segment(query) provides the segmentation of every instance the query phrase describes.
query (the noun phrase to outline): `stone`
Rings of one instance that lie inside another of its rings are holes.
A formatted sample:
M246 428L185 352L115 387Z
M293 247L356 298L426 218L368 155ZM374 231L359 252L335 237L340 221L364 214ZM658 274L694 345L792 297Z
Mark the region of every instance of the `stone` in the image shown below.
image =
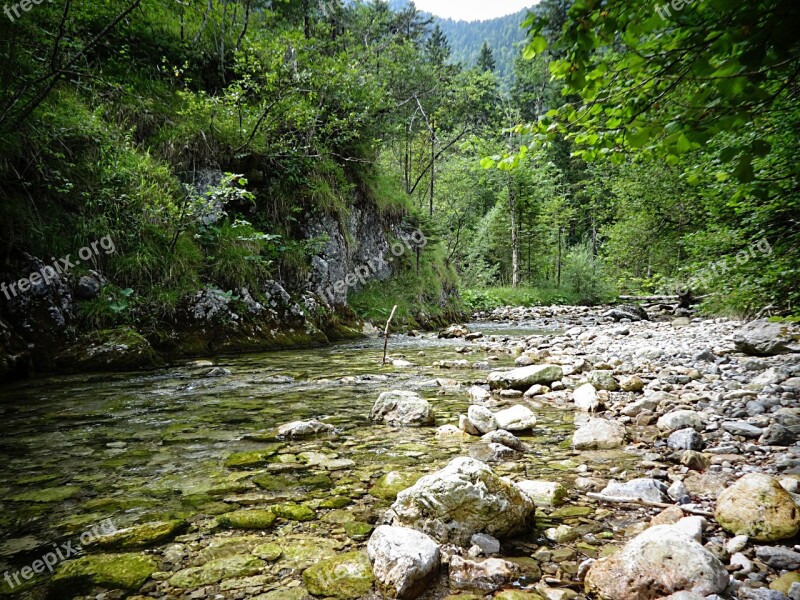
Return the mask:
M739 535L732 538L726 543L725 547L726 551L730 554L734 554L740 552L747 546L749 539L746 535Z
M471 405L468 410L468 418L473 427L481 434L485 434L498 429L499 427L494 415L489 409L481 406Z
M482 387L476 386L471 386L467 391L467 393L470 397L473 404L482 404L491 398L491 393Z
M62 594L69 592L78 593L87 592L94 586L132 591L138 591L158 568L155 558L135 553L124 554L98 554L88 555L59 564L50 582L50 587Z
M704 445L704 441L702 436L692 428L687 428L675 431L671 433L667 440L667 444L670 449L677 450L693 450L698 451L703 449Z
M763 319L746 324L735 334L733 340L737 350L752 356L772 356L789 353L800 352L799 334L788 325L770 322Z
M605 370L596 370L588 372L587 376L589 383L595 388L599 390L614 391L618 390L619 386L611 371Z
M597 394L595 387L591 383L587 383L575 389L573 393L573 401L578 409L588 412L596 412L603 406Z
M612 319L616 321L621 321L626 319L632 322L645 321L649 321L649 317L646 310L637 305L622 305L609 310L603 314L604 317Z
M482 434L480 432L469 419L467 415L459 415L459 429L472 436L477 436Z
M274 513L277 516L290 521L303 522L312 521L316 519L316 514L314 510L309 507L302 504L290 503L283 503L271 507L271 509Z
M435 435L437 441L442 443L457 442L463 442L471 440L471 435L456 426L448 424L437 428Z
M420 479L421 474L410 472L390 471L379 478L369 490L369 494L376 498L384 500L395 500L400 492L414 485Z
M277 544L269 543L264 544L260 544L253 549L252 554L258 558L268 562L273 562L279 559L283 553L281 548Z
M768 542L791 538L800 531L800 509L789 493L784 490L776 479L764 474L752 473L744 476L722 492L717 499L716 520L725 530L737 535L745 535L757 541Z
M778 423L771 423L764 431L759 440L759 444L767 446L772 446L787 447L792 445L798 441L798 435L790 429Z
M646 396L638 400L625 406L621 411L624 416L635 417L646 411L652 412L657 410L661 401L655 396Z
M517 451L521 452L525 452L529 450L526 444L525 444L515 436L508 431L501 429L487 433L481 437L482 440L487 443L491 443L500 444Z
M722 563L694 539L673 525L661 525L648 529L626 544L624 548L611 556L599 560L592 565L586 577L585 586L587 593L592 593L604 600L653 600L681 591L689 591L704 596L723 592L728 587L729 577Z
M691 428L701 432L705 429L705 423L706 419L699 412L688 410L678 410L666 414L659 418L656 426L663 431L674 431Z
M495 420L499 429L511 432L520 431L526 431L532 429L536 424L537 420L533 412L528 408L522 405L515 405L507 409L502 410L494 414Z
M450 462L446 467L417 481L415 485L399 494L387 515L392 524L414 528L427 534L440 543L450 543L466 546L475 533L485 533L500 538L524 531L531 525L535 510L534 503L511 482L496 475L488 465L471 458L459 457Z
M173 520L173 521L149 523L119 530L109 534L95 537L88 543L81 544L86 547L94 547L110 549L126 549L145 548L158 545L170 541L183 532L188 528L188 523L183 520Z
M795 571L793 572L789 572L783 575L771 583L768 587L772 590L780 592L784 594L788 594L792 586L796 584L800 585L800 572Z
M634 375L621 379L619 385L621 390L625 392L640 392L645 388L645 383L638 375Z
M489 384L492 389L516 389L525 391L534 385L550 385L552 382L561 380L563 376L563 371L561 367L556 365L533 365L514 369L507 371L496 371L489 374L488 380Z
M796 570L800 569L800 553L791 550L787 548L776 546L758 546L756 549L756 557L777 571L786 570Z
M704 471L708 469L711 464L709 457L702 453L692 450L685 450L680 457L680 463L693 471Z
M75 287L75 297L80 300L91 300L97 297L101 290L101 282L97 277L90 275L85 275L80 277L76 286Z
M667 491L668 495L673 501L677 501L681 500L689 495L689 493L685 485L682 481L674 481L669 487Z
M727 421L722 424L722 429L734 435L740 436L753 439L758 438L764 433L764 430L760 428L750 424L745 421Z
M307 438L322 435L330 435L335 433L335 428L330 425L322 423L316 420L310 420L308 421L296 421L280 426L277 431L277 436L282 438L295 439Z
M545 529L544 536L549 540L556 544L565 544L575 540L581 535L572 527L566 524L562 524L557 527Z
M474 534L470 539L470 543L474 546L479 547L483 553L488 555L492 554L496 554L500 552L501 546L500 541L493 537L482 533Z
M598 418L590 418L587 422L580 427L573 435L572 442L573 447L577 450L604 449L615 449L624 445L625 429L622 425L616 422Z
M275 522L277 518L274 512L270 510L238 510L220 516L216 519L220 527L232 529L257 530L270 529Z
M517 483L517 487L526 495L531 499L536 506L540 506L555 507L563 504L567 495L567 490L561 483L535 480L526 480Z
M381 394L372 409L369 419L375 422L382 422L393 427L417 427L429 425L433 425L436 420L429 402L416 393L408 391L390 391Z
M480 461L490 463L499 463L512 461L520 457L520 452L502 444L482 441L470 447L469 456Z
M367 554L372 564L373 572L378 590L388 597L406 600L413 600L426 590L438 572L440 560L438 545L428 536L415 530L402 527L381 526L377 528L371 537L367 546Z
M517 577L518 568L514 563L498 558L490 558L480 561L467 560L459 556L453 556L450 561L449 570L450 585L455 589L475 590L487 593L495 591L510 583Z
M317 563L303 571L303 580L308 591L315 596L331 597L346 600L355 600L370 592L373 586L374 579L370 559L364 551L356 551L343 554Z
M188 589L194 589L199 587L216 583L224 580L254 575L260 572L265 565L263 561L253 556L236 555L209 561L200 567L190 567L177 572L169 580L170 585L177 588Z
M667 492L667 488L663 483L653 479L645 478L640 478L621 483L611 480L601 493L604 495L617 498L626 498L642 500L653 502L664 502L668 499Z

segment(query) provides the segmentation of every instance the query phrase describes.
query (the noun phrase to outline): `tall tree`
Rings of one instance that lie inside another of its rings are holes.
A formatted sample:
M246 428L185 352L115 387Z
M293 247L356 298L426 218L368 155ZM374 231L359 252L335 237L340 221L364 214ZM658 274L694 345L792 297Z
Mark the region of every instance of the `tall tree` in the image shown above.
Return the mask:
M489 41L485 41L481 49L477 65L479 70L483 72L494 72L496 69L496 63L493 51L488 42Z

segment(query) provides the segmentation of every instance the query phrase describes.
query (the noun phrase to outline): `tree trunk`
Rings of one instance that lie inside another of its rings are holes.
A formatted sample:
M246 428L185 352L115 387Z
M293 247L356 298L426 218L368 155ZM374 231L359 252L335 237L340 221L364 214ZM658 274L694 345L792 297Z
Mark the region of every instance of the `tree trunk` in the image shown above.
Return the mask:
M558 237L557 265L557 287L560 288L561 287L562 273L562 240L561 242L562 234L562 228L559 226Z
M434 207L434 202L435 180L436 172L435 168L436 154L436 148L435 143L436 139L434 126L432 124L431 129L431 165L430 188L430 196L429 215L433 217Z
M519 287L520 281L520 263L519 240L519 235L516 224L516 200L513 187L513 178L509 174L509 182L508 189L511 230L512 246L512 287L515 288Z

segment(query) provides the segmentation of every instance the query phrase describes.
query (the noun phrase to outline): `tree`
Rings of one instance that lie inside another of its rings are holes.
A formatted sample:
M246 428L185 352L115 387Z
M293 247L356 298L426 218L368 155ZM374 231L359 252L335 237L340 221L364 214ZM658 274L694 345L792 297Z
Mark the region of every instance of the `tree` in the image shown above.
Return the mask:
M494 72L496 68L496 63L493 52L487 41L485 41L481 49L477 65L478 69L482 72Z
M440 26L436 24L426 44L427 55L430 62L437 67L442 67L449 60L451 53L451 48L446 36Z

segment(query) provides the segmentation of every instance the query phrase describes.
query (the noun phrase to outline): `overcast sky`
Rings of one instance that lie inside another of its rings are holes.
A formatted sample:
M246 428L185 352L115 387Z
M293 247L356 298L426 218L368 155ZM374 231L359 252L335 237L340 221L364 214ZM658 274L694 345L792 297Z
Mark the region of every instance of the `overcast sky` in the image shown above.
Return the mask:
M469 21L491 19L515 13L538 2L538 0L495 0L491 1L483 0L415 0L415 4L418 9L428 12L440 17Z

